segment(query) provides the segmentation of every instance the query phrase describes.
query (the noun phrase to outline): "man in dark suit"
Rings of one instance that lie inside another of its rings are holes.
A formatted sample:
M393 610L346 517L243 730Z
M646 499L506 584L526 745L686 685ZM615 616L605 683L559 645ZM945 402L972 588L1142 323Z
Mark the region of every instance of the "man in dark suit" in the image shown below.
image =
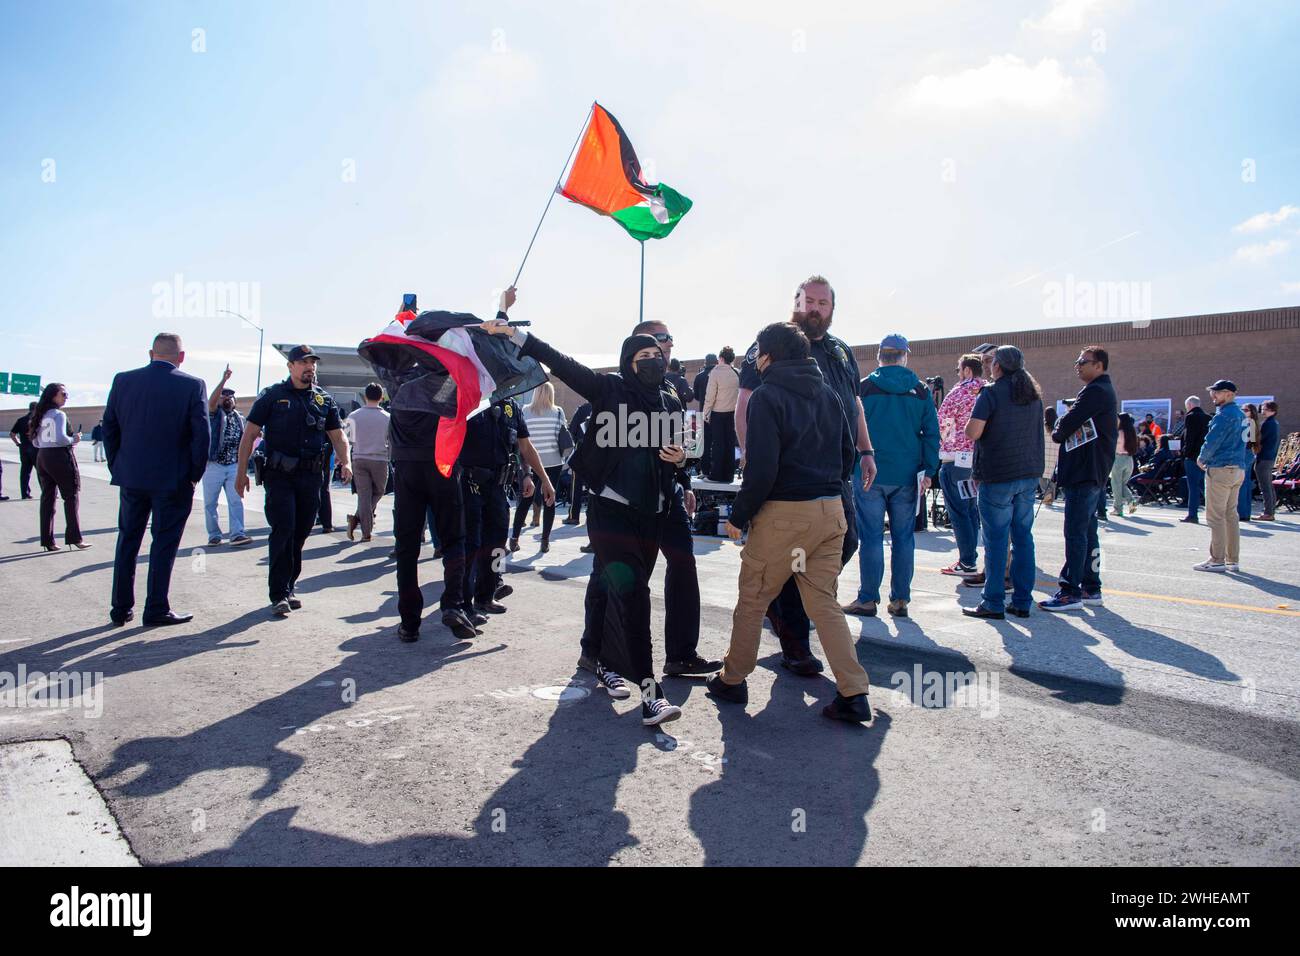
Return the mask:
M1181 520L1185 523L1199 523L1198 512L1204 498L1205 474L1196 461L1205 441L1211 417L1201 408L1201 399L1197 396L1189 396L1185 401L1186 414L1181 440L1181 449L1188 491L1188 515Z
M120 487L119 534L116 550L110 620L120 626L133 618L135 568L146 525L153 520L146 602L142 620L146 627L190 622L192 614L173 614L168 601L169 581L180 541L191 510L195 484L201 480L207 464L209 436L205 383L179 370L185 354L178 334L158 333L150 350L150 365L115 375L103 419L105 451L113 485Z

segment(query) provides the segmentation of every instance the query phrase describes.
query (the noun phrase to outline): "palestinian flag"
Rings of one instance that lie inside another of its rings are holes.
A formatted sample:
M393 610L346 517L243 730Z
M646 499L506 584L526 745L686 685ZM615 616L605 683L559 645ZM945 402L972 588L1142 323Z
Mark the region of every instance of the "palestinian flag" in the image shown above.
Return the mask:
M548 379L537 360L521 356L518 347L504 337L490 335L477 328L482 321L472 314L441 311L399 312L382 333L359 344L358 353L371 366L389 394L393 409L429 413L439 416L435 448L436 464L441 475L449 478L464 443L468 418L497 401L529 391Z
M567 198L614 219L634 238L640 241L667 237L692 205L692 201L664 184L649 185L643 179L640 165L630 141L616 119L598 104L594 103L589 120L567 178L558 191Z

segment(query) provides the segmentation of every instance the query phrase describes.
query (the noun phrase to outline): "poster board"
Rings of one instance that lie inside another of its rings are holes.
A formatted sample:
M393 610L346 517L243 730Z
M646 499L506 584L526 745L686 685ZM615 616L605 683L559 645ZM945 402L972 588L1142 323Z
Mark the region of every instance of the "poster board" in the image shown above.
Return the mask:
M1152 414L1156 423L1160 426L1162 432L1166 433L1170 430L1171 416L1171 399L1130 399L1121 401L1121 411L1131 415L1136 426L1140 427L1147 414Z

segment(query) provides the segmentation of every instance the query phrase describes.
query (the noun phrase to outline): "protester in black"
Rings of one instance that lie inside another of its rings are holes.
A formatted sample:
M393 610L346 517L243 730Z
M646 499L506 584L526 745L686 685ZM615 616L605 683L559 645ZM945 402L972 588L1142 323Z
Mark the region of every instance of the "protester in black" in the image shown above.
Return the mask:
M685 452L672 438L680 433L682 408L673 390L663 381L666 363L654 335L632 335L622 343L618 373L597 373L526 332L513 330L499 319L483 327L494 334L513 335L523 354L548 366L554 375L593 405L592 423L569 462L591 489L588 529L606 585L607 604L600 663L603 670L623 673L641 688L643 725L651 726L680 717L681 709L668 702L654 672L651 647L649 579L658 555L664 520L673 501L676 471L685 464Z
M25 501L33 498L30 483L32 474L36 466L37 450L28 433L31 413L35 411L38 402L30 402L28 409L28 414L17 419L11 428L10 437L19 450L20 462L20 477L19 481L21 497Z
M1210 417L1201 407L1200 396L1190 396L1184 401L1187 412L1181 439L1181 451L1188 491L1188 515L1180 520L1185 523L1199 523L1198 513L1204 497L1205 474L1198 464L1197 459L1208 432Z

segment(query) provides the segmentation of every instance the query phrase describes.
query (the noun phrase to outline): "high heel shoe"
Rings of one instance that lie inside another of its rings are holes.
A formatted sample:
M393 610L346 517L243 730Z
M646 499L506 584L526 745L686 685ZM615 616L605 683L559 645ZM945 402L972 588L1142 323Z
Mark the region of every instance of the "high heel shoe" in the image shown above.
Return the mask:
M92 547L94 545L83 541L76 542L71 545L79 550L86 550Z
M56 544L54 545L41 545L42 549L47 552L54 552L62 550L61 547Z

